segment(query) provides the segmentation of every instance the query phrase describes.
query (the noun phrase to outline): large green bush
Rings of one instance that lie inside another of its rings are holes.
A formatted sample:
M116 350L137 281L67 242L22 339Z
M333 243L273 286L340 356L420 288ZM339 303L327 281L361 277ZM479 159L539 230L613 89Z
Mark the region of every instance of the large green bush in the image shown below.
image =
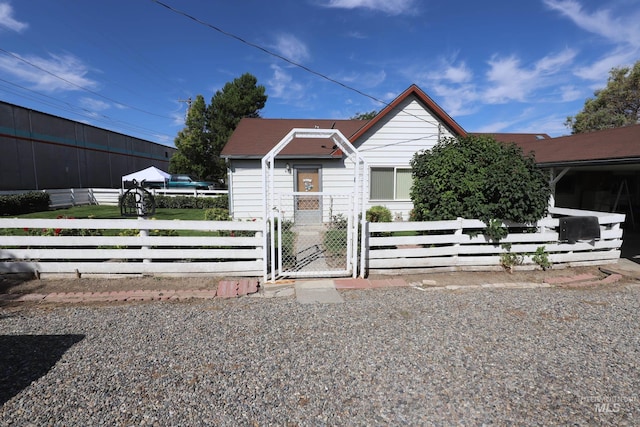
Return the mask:
M49 210L50 198L49 193L34 191L20 194L4 195L0 196L0 215L13 215L45 211Z
M488 223L492 220L508 220L521 223L535 222L547 214L551 190L547 175L535 165L535 160L532 155L526 156L516 144L502 144L487 136L469 136L458 138L447 138L429 150L422 151L415 154L411 163L414 179L411 194L414 206L413 217L418 221L445 220L459 217L480 219Z

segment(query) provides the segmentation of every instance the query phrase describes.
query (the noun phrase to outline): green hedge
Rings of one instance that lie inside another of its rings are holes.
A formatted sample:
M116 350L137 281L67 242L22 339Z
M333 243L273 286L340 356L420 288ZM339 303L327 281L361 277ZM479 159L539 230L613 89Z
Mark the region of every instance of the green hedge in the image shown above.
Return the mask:
M155 198L156 208L167 208L190 209L228 209L228 195L224 194L216 197L205 197L183 196L170 196L156 195Z
M50 195L44 192L28 192L28 193L8 195L4 195L0 196L0 215L6 216L9 215L15 215L36 212L46 211L49 209L50 201Z

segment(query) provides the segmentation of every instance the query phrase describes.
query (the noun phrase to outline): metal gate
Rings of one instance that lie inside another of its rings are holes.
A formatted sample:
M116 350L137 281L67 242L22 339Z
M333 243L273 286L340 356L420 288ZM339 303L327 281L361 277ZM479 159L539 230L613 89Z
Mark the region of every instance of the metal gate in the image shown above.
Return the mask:
M270 248L264 264L264 281L273 281L282 277L326 277L355 276L364 274L364 258L361 253L364 230L364 209L367 185L366 162L343 134L338 129L292 129L262 160L264 231L265 247ZM305 138L327 139L337 154L333 159L341 159L342 169L332 171L339 174L339 185L325 191L317 191L324 187L318 182L314 167L299 167L295 182L288 159L276 160L278 153L292 141ZM303 191L292 192L291 187Z
M275 239L277 266L277 276L282 277L313 277L352 276L358 259L354 255L358 238L358 226L354 227L353 200L349 194L338 194L299 192L279 194L276 208L277 219L273 224ZM308 216L300 215L299 211L317 210L319 207L320 213L317 222L310 222Z

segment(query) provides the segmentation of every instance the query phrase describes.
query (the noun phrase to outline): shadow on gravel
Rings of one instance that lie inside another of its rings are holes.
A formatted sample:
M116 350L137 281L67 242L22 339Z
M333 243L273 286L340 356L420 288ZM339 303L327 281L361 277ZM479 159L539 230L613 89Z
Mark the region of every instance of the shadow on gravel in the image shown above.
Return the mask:
M0 406L17 394L33 382L47 373L60 359L68 349L85 338L85 335L0 335L0 383Z
M42 285L39 280L35 280L34 273L18 273L7 272L0 274L0 307L11 305L13 300L21 296L20 292L13 293L11 289L27 284L29 287L29 292L36 292ZM2 253L0 251L0 258L2 257Z

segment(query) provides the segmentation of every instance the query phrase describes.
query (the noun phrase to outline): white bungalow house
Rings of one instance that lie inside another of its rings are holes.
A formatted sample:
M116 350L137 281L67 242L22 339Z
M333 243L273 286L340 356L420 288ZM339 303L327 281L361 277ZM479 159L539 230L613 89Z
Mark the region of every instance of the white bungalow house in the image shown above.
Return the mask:
M410 161L417 151L431 148L445 137L466 136L466 131L417 86L412 85L371 120L264 119L260 118L244 118L239 124L221 153L227 163L230 206L230 212L234 219L252 219L264 216L264 194L268 191L266 179L272 184L275 192L293 194L295 198L283 203L282 208L299 219L301 211L317 211L319 216L307 215L305 220L325 220L340 209L333 209L341 203L337 198L314 197L311 193L334 194L354 197L358 190L353 183L359 179L365 184L362 192L365 210L374 205L385 205L397 218L408 219L412 206L409 194L411 185ZM279 145L270 175L263 174L261 160ZM295 136L282 147L281 141L295 129L309 129L310 137L304 138ZM312 136L314 129L336 131L332 136L325 138ZM359 164L365 165L360 177L355 173ZM311 194L303 197L302 192Z

